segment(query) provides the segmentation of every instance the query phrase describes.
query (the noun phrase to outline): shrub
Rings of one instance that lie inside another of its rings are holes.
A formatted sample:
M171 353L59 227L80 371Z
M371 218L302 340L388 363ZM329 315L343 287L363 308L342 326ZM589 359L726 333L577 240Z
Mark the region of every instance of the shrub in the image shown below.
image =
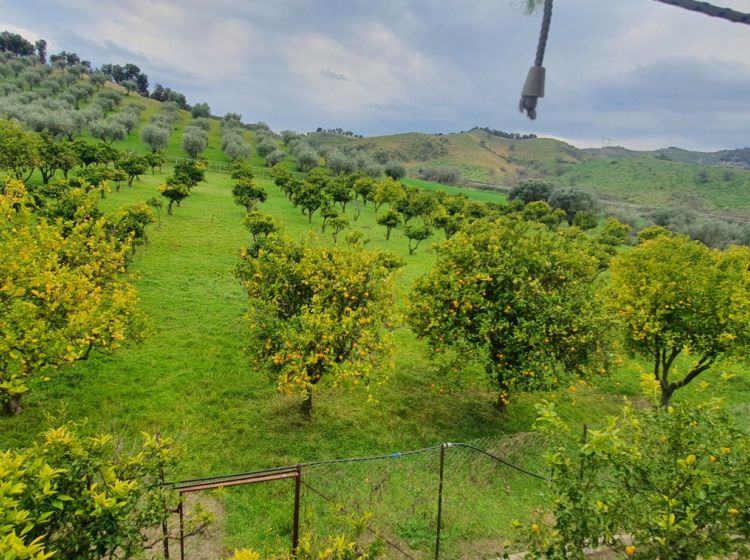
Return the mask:
M49 558L97 559L102 558L130 558L143 553L145 548L161 540L164 535L154 536L154 543L148 543L144 534L147 529L160 527L175 504L176 496L163 486L164 474L171 471L176 454L169 440L144 433L143 445L133 454L123 453L121 444L108 434L85 437L74 423L42 432L39 442L30 448L0 452L0 535L0 554L7 559L24 558L39 560ZM209 517L199 512L200 518L190 523L196 530L204 527Z
M577 444L562 443L546 456L550 469L554 521L537 520L525 529L531 558L583 558L583 547L602 545L616 552L641 559L666 560L729 557L733 554L746 555L750 530L750 437L736 427L716 400L695 407L684 405L660 409L636 410L626 405L619 417L610 417L603 428L584 432L584 440ZM557 416L552 403L545 402L537 407L541 415L537 423L553 437L568 433L570 428Z
M443 184L449 184L453 185L461 183L462 175L458 169L449 167L438 167L436 168L427 168L420 170L420 178L430 181L437 182Z

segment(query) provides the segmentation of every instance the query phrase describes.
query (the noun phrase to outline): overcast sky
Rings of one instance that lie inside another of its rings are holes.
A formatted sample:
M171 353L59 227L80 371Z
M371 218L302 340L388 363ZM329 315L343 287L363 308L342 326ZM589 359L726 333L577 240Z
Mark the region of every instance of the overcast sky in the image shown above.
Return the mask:
M133 62L148 74L151 86L158 82L185 93L189 102L208 101L213 113L240 112L246 122L265 121L275 129L312 130L319 126L338 127L369 135L414 131L449 132L481 126L564 138L579 146L601 146L603 141L641 149L673 146L706 150L750 146L750 26L730 23L647 0L556 0L546 58L547 88L533 123L517 111L519 93L534 56L541 14L526 15L520 0L81 0L0 0L0 28L19 32L31 40L46 38L50 52L72 50L95 64ZM750 12L750 0L714 0L718 4Z

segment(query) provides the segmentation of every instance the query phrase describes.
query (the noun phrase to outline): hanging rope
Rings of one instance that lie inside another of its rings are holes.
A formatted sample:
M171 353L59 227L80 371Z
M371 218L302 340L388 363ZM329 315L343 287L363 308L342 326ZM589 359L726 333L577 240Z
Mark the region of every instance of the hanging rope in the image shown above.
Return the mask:
M656 0L662 3L683 8L688 10L698 12L713 17L721 18L733 22L746 24L750 25L750 14L741 12L734 10L713 5L708 3L695 0Z
M536 118L536 109L538 98L544 97L545 73L545 69L543 66L543 62L551 21L553 0L544 0L544 4L543 17L534 65L529 70L522 92L522 96L519 105L519 110L523 113L525 110L528 116L532 120Z

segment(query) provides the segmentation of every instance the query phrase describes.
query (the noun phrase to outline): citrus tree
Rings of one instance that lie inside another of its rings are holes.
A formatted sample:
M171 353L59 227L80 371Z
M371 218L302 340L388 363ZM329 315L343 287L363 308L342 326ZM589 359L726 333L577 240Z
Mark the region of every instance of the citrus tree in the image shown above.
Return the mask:
M174 178L179 182L184 185L190 190L205 180L206 163L199 161L181 161L174 166Z
M249 301L248 323L251 333L251 353L255 363L261 364L271 375L280 391L303 396L303 412L311 415L313 394L322 380L327 380L333 387L346 383L369 386L376 377L388 368L392 344L388 332L395 319L392 285L393 272L401 263L388 254L363 250L359 247L317 247L311 242L296 242L288 238L271 234L257 242L251 250L245 250L237 274L248 293Z
M376 219L376 224L382 225L386 227L386 240L389 240L392 230L398 226L402 222L402 218L399 212L395 208L391 208L384 214L379 215Z
M576 444L569 427L558 415L552 402L538 405L539 418L536 425L556 444L546 456L550 474L552 516L543 514L533 523L520 527L531 558L560 559L585 558L584 548L603 546L622 556L648 560L673 560L746 557L750 538L750 437L739 428L717 401L711 400L695 406L679 405L675 407L635 409L627 404L620 415L611 417L596 429L589 429Z
M123 444L108 434L84 435L79 426L69 424L44 431L38 441L31 447L0 452L0 538L0 556L9 559L43 560L49 558L74 558L84 560L105 558L118 559L141 557L145 549L176 536L156 529L164 527L178 497L164 486L164 476L172 473L177 451L168 439L145 433L143 444L130 453L122 451ZM187 524L191 534L199 533L210 519L204 512L197 512Z
M564 235L550 230L541 224L503 217L493 222L479 221L437 246L438 259L431 271L417 280L410 296L409 321L418 336L426 340L434 352L439 353L452 346L473 348L481 356L490 377L498 386L498 407L504 410L510 390L550 389L560 385L562 376L570 374L584 377L604 367L606 332L595 293L598 282L598 263L585 239Z
M417 225L409 224L404 229L404 235L409 240L408 244L409 254L413 255L421 242L429 238L432 234L432 230L426 225Z
M254 210L247 213L243 221L244 225L251 235L254 243L258 242L259 239L277 231L281 230L281 224L271 215Z
M179 181L174 177L170 175L164 184L160 185L159 190L160 194L169 201L167 209L168 216L173 214L172 208L175 203L179 206L184 199L190 196L190 192L187 186Z
M37 135L28 131L17 121L5 119L0 119L0 163L0 168L10 171L16 179L27 181L41 161L39 153L40 147L40 141Z
M618 318L628 345L653 363L653 375L661 390L663 407L669 405L674 392L688 384L720 360L744 355L750 343L750 248L732 247L720 252L683 236L657 235L613 260L611 266L611 285L608 291L608 304ZM675 372L674 363L683 355L687 359L680 376Z
M235 203L246 208L247 212L251 211L260 203L264 202L267 198L267 194L264 188L255 184L252 178L242 178L233 186L232 193Z
M22 183L9 180L0 196L0 300L0 401L6 414L19 414L22 396L29 390L29 379L46 375L63 365L87 358L93 350L110 351L120 346L126 339L141 339L145 330L145 318L138 309L138 296L134 287L123 274L128 243L110 237L107 221L101 218L86 218L78 222L48 221L33 215L29 208L29 199Z

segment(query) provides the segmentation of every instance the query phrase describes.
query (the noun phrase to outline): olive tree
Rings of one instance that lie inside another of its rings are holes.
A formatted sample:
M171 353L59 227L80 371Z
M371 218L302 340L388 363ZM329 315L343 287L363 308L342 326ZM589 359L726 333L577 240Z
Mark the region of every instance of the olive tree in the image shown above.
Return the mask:
M100 119L90 124L89 129L93 137L99 139L107 145L110 146L115 140L124 140L127 136L127 128L119 120L111 118Z
M144 143L148 144L153 153L162 151L167 147L170 137L170 131L168 128L154 124L146 124L141 131L141 137Z
M265 156L265 161L267 166L272 167L280 163L285 160L287 153L281 150L276 149Z
M548 202L552 193L552 185L546 181L538 180L529 180L521 182L512 188L508 196L509 200L519 200L526 204L537 201Z
M183 133L182 144L182 148L191 158L195 159L205 150L208 145L208 136L206 132L197 127L186 127Z

